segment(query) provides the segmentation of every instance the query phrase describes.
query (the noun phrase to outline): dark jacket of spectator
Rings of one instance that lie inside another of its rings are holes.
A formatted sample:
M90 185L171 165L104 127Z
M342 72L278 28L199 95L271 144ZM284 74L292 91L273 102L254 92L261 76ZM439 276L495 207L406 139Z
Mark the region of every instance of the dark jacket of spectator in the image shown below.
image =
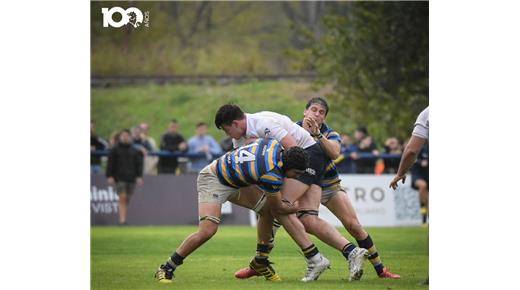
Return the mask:
M161 138L160 149L164 151L175 152L180 152L179 145L185 141L182 135L177 133L171 134L173 133L165 133ZM159 161L158 166L159 173L175 173L178 163L177 157L160 157Z
M356 160L356 167L358 173L374 173L374 170L376 162L376 158L364 158ZM372 138L368 136L363 139L357 146L357 153L370 153L377 156L376 151L377 153L377 147L375 143L370 139Z
M394 137L390 137L385 141L384 152L387 154L401 155L403 152L402 144L401 143L398 139ZM401 158L400 157L398 158L388 158L384 160L385 169L385 173L393 174L397 173L399 166Z
M141 151L132 146L131 144L120 143L110 151L108 159L106 174L107 178L112 177L117 181L122 181L131 183L135 183L136 177L142 177L143 173L143 155Z
M153 147L149 141L145 139L139 139L135 138L133 139L134 143L133 143L135 147L139 148L143 148L148 152L149 152L153 151Z
M106 142L96 135L91 135L91 144L90 142L91 149L96 150L104 150L108 147L107 146ZM101 163L101 156L98 156L91 154L91 160L90 164L93 165L100 165Z

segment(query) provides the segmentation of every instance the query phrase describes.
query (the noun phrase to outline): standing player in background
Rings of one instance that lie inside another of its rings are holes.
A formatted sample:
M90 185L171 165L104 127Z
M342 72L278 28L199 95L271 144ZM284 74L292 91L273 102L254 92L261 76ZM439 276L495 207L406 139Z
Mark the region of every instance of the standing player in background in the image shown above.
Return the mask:
M298 201L300 209L304 209L300 215L312 215L316 212L315 226L320 228L323 234L317 237L342 253L349 263L350 280L359 280L363 273L363 265L367 251L352 244L331 225L317 216L321 194L321 183L328 159L319 145L306 130L294 123L286 116L267 111L251 114L244 113L238 106L229 104L219 108L215 118L216 127L224 130L228 136L232 137L235 144L245 144L249 138L263 138L270 137L280 141L285 148L290 148L294 146L299 146L309 153L310 161L310 167L297 179L289 178L285 179L281 192L284 199L291 203ZM330 262L324 258L320 261L312 261L308 258L308 269L302 281L307 282L317 280L320 274L329 267ZM270 248L261 248L257 246L257 255L269 256ZM296 219L299 227L304 228L300 220ZM262 223L263 216L259 216L259 223ZM274 216L281 222L285 226L278 216Z
M159 267L155 274L155 278L161 283L171 283L174 277L174 272L178 266L182 265L185 258L205 243L216 233L220 221L222 204L227 200L236 199L239 194L238 189L247 186L255 186L265 193L268 206L287 216L280 215L286 229L291 236L300 246L305 253L312 243L308 238L304 230L294 226L289 217L293 216L297 220L293 213L297 210L291 205L282 201L280 191L284 177L297 177L307 168L309 160L307 154L302 148L294 147L284 151L278 142L272 139L262 139L252 144L241 147L234 151L227 153L207 166L199 173L197 181L199 220L199 227L198 231L188 236L165 263ZM279 277L271 266L267 256L258 256L249 264L269 281L280 281ZM323 258L314 246L312 257L320 260ZM267 225L268 234L272 227L272 216L271 223ZM267 241L271 238L269 234L261 239Z
M398 186L398 182L401 181L404 185L406 178L406 174L415 162L421 150L428 140L429 138L429 105L420 113L414 125L411 138L405 148L401 160L398 171L396 175L390 183L390 187L395 190ZM429 284L429 278L427 278L424 284Z
M368 249L368 258L372 264L378 276L382 278L400 279L399 275L392 273L385 267L380 258L376 247L370 236L359 222L355 211L344 189L341 187L339 175L333 160L337 159L340 155L341 140L339 134L331 128L326 125L325 122L329 109L328 103L322 98L317 97L308 101L303 113L304 119L296 123L305 128L315 139L329 158L323 178L320 184L322 188L321 203L325 206L341 221L345 228L356 240L360 248ZM323 241L327 241L328 231L320 226L318 219L318 212L309 210L300 210L297 214L304 225L307 232L316 236ZM245 268L234 274L238 278L246 278L259 275L250 268ZM276 228L272 233L276 233Z

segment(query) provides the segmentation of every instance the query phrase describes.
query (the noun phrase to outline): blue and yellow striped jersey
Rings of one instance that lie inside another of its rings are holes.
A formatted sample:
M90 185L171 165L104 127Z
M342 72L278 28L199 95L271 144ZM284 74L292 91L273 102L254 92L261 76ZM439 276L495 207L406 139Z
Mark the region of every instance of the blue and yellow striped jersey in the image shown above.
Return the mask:
M236 188L248 186L252 184L256 184L267 193L275 193L279 191L283 182L283 175L281 169L283 164L281 158L282 147L280 143L274 139L258 139L255 143L240 147L233 151L227 153L218 159L217 164L217 176L222 184Z
M323 177L320 184L323 189L333 186L341 181L334 161L327 157L328 161ZM339 134L331 128L324 123L323 123L320 129L320 131L324 137L325 137L329 140L334 140L341 144L341 138ZM297 124L302 126L303 122L298 120Z

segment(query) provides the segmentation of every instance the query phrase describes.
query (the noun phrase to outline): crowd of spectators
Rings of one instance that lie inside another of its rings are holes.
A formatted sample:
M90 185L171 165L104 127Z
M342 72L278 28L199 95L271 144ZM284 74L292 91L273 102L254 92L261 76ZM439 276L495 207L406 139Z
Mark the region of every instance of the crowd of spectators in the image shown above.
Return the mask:
M197 173L214 159L231 150L233 146L231 138L226 137L218 142L208 132L208 125L202 121L196 124L193 136L187 140L179 132L179 123L173 118L168 125L158 144L149 134L150 125L144 122L131 128L131 137L133 146L141 151L144 157L144 175L167 174L178 174ZM336 161L339 173L378 174L395 174L399 166L400 158L406 143L395 137L390 137L385 140L383 148L378 146L365 127L358 127L354 132L353 137L346 133L341 134L341 156ZM95 122L91 122L91 174L102 174L102 156L106 155L106 150L116 147L119 133L113 131L108 142L95 134ZM175 153L174 157L167 153Z

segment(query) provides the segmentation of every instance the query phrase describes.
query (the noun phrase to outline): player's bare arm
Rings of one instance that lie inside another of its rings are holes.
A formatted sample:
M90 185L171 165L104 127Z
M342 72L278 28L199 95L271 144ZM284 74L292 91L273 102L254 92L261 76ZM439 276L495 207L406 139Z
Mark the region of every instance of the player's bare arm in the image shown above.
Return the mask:
M406 174L413 164L414 164L421 149L427 140L414 135L413 134L410 140L406 147L402 156L397 174L391 182L390 187L395 190L398 186L398 181L402 180L403 185L406 179Z

